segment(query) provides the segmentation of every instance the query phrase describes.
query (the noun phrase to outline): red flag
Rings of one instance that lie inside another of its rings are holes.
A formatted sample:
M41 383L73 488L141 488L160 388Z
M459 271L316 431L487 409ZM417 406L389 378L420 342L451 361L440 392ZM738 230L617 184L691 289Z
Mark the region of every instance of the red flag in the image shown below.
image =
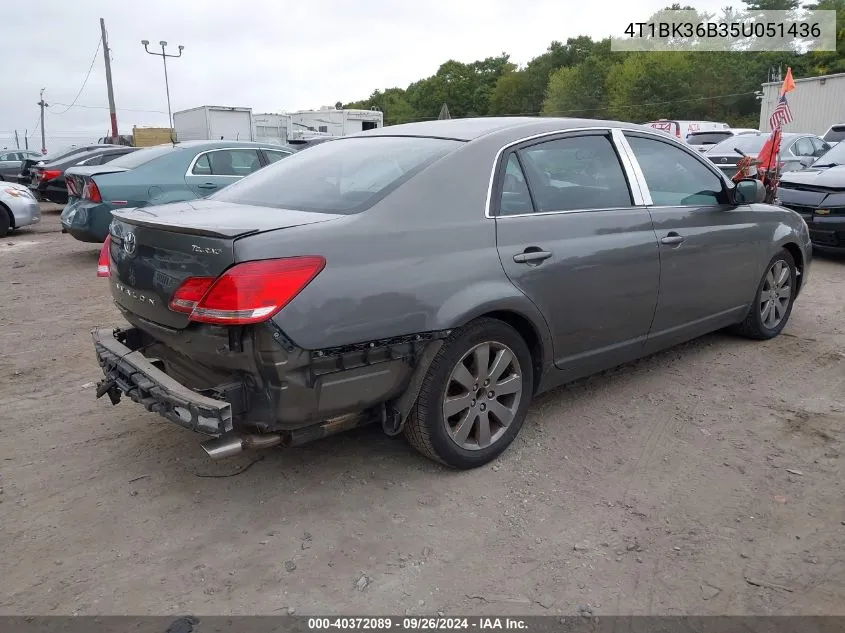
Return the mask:
M781 131L777 128L767 140L757 156L757 163L764 169L768 169L773 165L779 150Z

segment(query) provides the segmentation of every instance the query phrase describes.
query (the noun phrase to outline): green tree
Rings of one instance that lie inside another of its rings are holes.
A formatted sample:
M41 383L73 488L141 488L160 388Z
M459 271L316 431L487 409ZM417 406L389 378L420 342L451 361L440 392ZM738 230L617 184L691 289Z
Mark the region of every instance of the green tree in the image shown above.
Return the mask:
M591 55L573 67L563 67L555 71L550 77L542 112L547 115L586 118L600 118L606 116L605 80L611 66L603 59L596 55Z

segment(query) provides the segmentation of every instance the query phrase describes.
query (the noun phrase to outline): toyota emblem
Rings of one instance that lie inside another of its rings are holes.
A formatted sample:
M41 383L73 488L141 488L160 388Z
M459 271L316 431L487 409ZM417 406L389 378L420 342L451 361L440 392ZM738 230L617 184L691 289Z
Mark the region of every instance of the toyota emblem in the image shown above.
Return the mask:
M727 163L728 161L728 159L723 157L722 159L721 157L721 163ZM133 236L133 241L134 239L134 234Z
M137 247L136 240L134 233L128 232L123 238L123 247L126 253L131 256L135 253Z

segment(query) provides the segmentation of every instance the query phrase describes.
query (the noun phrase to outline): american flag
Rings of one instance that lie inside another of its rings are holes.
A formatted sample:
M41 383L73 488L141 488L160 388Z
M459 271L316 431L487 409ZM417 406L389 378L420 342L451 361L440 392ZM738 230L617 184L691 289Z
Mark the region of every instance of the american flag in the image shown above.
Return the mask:
M787 101L785 94L780 96L776 107L769 118L769 122L771 130L776 130L789 123L793 120L790 108Z

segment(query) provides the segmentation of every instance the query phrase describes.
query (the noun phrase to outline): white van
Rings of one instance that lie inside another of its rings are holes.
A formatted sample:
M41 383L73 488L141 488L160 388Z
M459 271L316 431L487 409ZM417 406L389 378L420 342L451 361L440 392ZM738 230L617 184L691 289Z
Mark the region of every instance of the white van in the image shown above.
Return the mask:
M723 130L731 129L729 125L723 122L703 121L694 121L674 120L660 119L644 124L647 126L664 132L681 140L686 140L687 135L693 132L699 132Z

